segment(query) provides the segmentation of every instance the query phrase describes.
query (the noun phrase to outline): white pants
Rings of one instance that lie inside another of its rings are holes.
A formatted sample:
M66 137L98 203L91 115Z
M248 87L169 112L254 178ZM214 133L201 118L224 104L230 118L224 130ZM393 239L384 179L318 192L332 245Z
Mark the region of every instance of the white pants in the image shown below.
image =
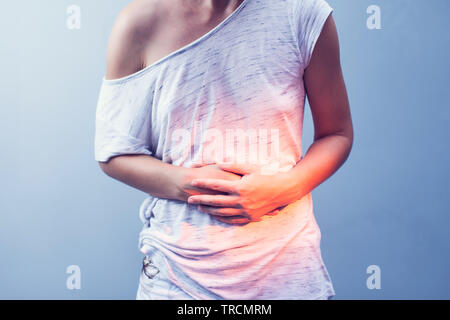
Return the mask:
M164 265L163 260L159 252L154 252L149 256L145 256L143 262L142 270L140 276L138 289L136 297L137 300L194 300L194 298L175 284L166 276L165 271L158 267ZM324 297L321 299L332 299L332 297Z
M144 258L143 265L139 280L139 284L136 299L139 300L193 300L193 298L168 279L164 274L163 270L160 270L155 264L153 260L159 258L156 256L145 256Z

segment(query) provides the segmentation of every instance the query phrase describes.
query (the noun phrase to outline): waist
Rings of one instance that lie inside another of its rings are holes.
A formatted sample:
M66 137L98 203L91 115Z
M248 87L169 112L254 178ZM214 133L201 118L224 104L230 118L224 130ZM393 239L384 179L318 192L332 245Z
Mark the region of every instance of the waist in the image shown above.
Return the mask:
M164 199L159 199L151 204L151 209L143 211L147 213L146 222L140 234L140 243L147 239L150 243L155 243L160 247L187 259L195 259L207 256L213 256L224 252L252 250L260 250L259 245L263 243L270 243L269 247L281 247L293 237L298 236L304 238L305 244L317 245L317 241L320 237L320 231L316 223L312 207L312 199L310 193L301 199L284 207L279 214L272 216L268 215L264 216L261 221L253 222L243 225L231 225L219 221L209 214L198 211L195 205Z

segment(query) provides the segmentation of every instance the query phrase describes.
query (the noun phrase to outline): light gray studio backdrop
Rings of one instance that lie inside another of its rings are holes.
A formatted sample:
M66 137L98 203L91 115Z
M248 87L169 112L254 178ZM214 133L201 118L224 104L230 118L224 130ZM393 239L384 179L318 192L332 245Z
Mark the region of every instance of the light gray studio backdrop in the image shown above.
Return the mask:
M138 218L138 208L145 194L112 180L102 173L94 160L93 147L95 110L100 82L105 70L105 50L112 25L117 14L130 1L88 0L50 0L30 1L16 0L3 3L1 12L1 102L0 115L1 133L0 297L4 299L134 299L141 265L137 242L141 224ZM450 66L450 43L448 33L449 0L330 0L339 31L343 68L350 98L355 130L355 144L350 158L339 172L313 192L315 213L322 232L322 251L339 299L388 299L449 298L450 244L449 176ZM368 289L367 283L369 266L378 266L381 271L381 289ZM81 9L81 29L69 29L67 22L71 4ZM68 266L79 266L81 289L67 288ZM381 29L370 29L366 21L372 14L371 4L381 9ZM313 128L309 110L305 119L304 141L306 147L312 142Z

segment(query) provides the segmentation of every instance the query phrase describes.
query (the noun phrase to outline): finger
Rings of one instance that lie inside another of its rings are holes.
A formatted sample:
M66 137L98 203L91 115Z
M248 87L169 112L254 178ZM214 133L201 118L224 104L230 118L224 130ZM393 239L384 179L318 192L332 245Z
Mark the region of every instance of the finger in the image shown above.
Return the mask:
M189 197L187 202L190 204L200 204L219 207L239 207L239 202L238 204L239 197L237 196L223 195L195 195Z
M256 171L257 169L255 165L246 164L242 164L233 162L234 163L217 163L218 167L223 170L226 171L243 175L249 174Z
M192 180L191 185L197 187L201 188L208 189L225 192L231 194L236 192L236 183L237 182L233 181L218 179L212 179L204 178L202 179L196 179Z
M192 187L190 187L186 189L191 191L191 196L196 195L208 194L209 195L216 195L218 194L223 195L227 195L227 193L225 192L217 191L209 189L200 188L191 186Z
M241 216L236 216L228 218L220 217L216 217L217 220L228 224L234 224L241 225L246 224L250 222L250 220Z
M278 210L274 210L266 214L267 215L273 216L279 214L280 211Z
M210 206L202 205L198 205L198 210L216 216L234 216L241 215L243 210L242 209L234 208L223 208Z

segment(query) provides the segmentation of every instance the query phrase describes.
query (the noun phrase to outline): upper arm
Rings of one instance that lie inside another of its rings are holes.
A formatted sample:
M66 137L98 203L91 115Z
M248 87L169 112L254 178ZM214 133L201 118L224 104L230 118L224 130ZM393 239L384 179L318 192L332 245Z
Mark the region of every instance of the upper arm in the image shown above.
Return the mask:
M341 134L353 139L353 131L348 98L340 62L340 53L338 37L333 17L330 15L327 19L324 25L321 33L315 45L310 62L305 70L304 77L305 86L310 106L315 128L315 140L327 135L334 134Z
M123 81L118 86L113 83L102 82L97 104L95 130L95 160L102 162L100 166L104 171L106 164L109 160L122 155L151 155L151 106L148 102L148 94L137 94L130 82ZM154 2L151 0L137 0L122 11L117 19L112 32L108 46L106 80L124 77L137 71L140 65L144 38L148 33L148 29L151 25L151 16L154 11L149 5Z
M153 28L152 27L156 16L156 6L151 5L149 1L134 1L125 7L118 16L115 22L110 35L107 50L106 79L114 79L124 77L140 70L143 68L145 46Z

